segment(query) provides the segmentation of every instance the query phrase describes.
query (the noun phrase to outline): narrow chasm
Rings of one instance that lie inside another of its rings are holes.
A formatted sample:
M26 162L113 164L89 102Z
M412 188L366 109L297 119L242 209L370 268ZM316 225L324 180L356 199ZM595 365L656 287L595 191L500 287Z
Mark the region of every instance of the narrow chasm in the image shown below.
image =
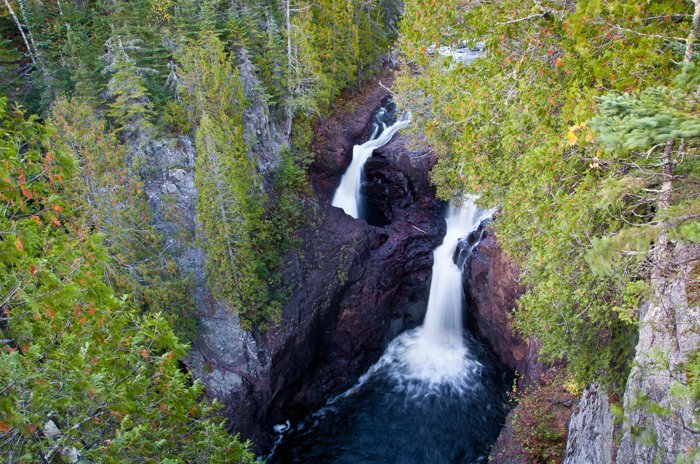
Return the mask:
M286 385L286 394L279 393L274 411L276 439L267 460L272 463L332 462L337 463L486 463L491 447L505 422L507 394L513 375L479 337L465 328L469 306L465 304L464 277L472 252L479 244L491 214L476 207L471 197L451 206L437 201L426 177L433 163L426 149L409 148L407 137L399 132L410 124L410 114L397 115L394 103L385 97L365 129L367 140L345 151L352 159L342 176L337 176L337 189L330 195L328 215L337 221L333 224L351 235L356 228L365 239L352 258L353 264L340 268L341 290L331 302L332 309L317 321L312 344L316 347L305 373Z

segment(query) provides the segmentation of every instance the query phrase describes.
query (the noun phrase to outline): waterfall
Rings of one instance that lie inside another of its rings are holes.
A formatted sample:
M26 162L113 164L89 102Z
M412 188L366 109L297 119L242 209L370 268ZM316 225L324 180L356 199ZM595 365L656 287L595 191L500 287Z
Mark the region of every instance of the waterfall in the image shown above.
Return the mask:
M472 198L466 198L462 207L450 206L446 217L447 231L442 243L433 253L434 260L429 298L424 325L423 335L434 345L441 345L449 348L460 345L462 338L462 306L463 302L462 269L465 256L459 256L456 264L454 255L460 240L465 239L478 228L481 222L486 216L485 212L477 208Z
M360 191L363 167L375 149L379 148L387 144L391 140L395 133L409 125L411 116L410 111L389 127L382 121L381 130L377 123L369 140L361 145L355 145L353 148L353 154L351 163L341 179L340 184L335 193L332 202L332 206L338 207L343 209L345 213L355 218L359 218L361 210L361 196ZM384 114L387 112L385 108L381 108L379 114Z
M326 405L296 425L280 424L274 429L280 433L267 460L274 464L298 464L318 462L382 464L388 462L444 464L487 462L490 447L504 422L506 413L504 407L509 380L493 356L471 333L462 330L463 289L461 268L481 238L477 233L480 225L492 212L477 209L473 198L467 197L460 207L450 206L446 215L446 233L441 245L434 250L433 271L426 317L423 326L403 333L391 342L383 355L359 380L353 387L328 401Z
M404 368L399 375L403 377L420 380L430 386L450 385L457 390L467 386L470 373L478 362L471 359L463 343L462 315L463 299L462 269L466 259L477 244L478 240L469 242L468 238L478 229L481 222L489 217L492 212L479 209L475 204L475 197L466 197L460 207L450 205L446 217L446 233L441 245L435 249L431 283L426 315L423 326L396 344L403 345L400 356L403 360ZM460 250L455 264L455 256L459 243L464 240L467 245Z

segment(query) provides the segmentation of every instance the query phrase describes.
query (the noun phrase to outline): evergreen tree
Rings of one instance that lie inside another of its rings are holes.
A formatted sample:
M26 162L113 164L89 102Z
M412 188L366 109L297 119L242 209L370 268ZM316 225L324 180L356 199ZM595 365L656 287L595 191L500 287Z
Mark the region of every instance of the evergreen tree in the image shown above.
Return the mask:
M196 130L195 140L198 153L196 164L196 181L198 189L197 216L202 225L200 238L207 255L207 273L213 293L230 303L242 316L248 327L268 323L276 317L278 310L269 298L266 278L269 272L266 263L267 257L263 250L271 245L264 220L264 199L254 161L250 157L243 138L243 114L245 103L242 87L231 57L226 55L222 42L210 33L202 36L196 45L192 44L181 58L182 74L187 95L185 101L191 112Z
M143 75L156 72L149 68L137 68L135 61L128 55L127 51L138 49L138 40L126 40L119 36L113 36L105 44L106 53L103 57L105 64L103 73L111 76L106 89L106 95L111 101L107 114L113 118L119 130L126 139L137 140L150 131L151 127L150 119L152 115L152 104L143 82Z
M51 129L17 111L7 112L4 98L0 104L0 200L6 205L0 218L0 229L4 238L0 243L0 426L0 458L5 462L163 462L253 462L245 446L225 432L220 422L211 418L212 407L199 401L203 388L194 383L177 366L186 348L175 336L164 318L159 313L140 314L131 308L128 296L117 296L103 278L109 259L99 236L84 228L80 210L71 208L70 181L75 171L75 159L64 151L50 149Z

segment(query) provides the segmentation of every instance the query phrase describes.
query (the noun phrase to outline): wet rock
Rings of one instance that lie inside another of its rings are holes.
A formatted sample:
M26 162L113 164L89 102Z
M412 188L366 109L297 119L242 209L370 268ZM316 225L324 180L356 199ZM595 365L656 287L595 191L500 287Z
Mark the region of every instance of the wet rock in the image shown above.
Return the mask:
M335 108L335 113L333 117L318 121L314 126L314 138L312 149L316 155L314 160L309 169L309 176L316 192L320 199L326 202L330 201L341 176L351 162L352 148L355 144L365 142L370 135L371 129L370 118L385 102L390 95L388 90L375 82L358 91L346 94L344 104ZM393 75L389 73L384 73L377 79L389 88L393 80Z
M513 316L517 298L525 291L519 283L519 269L505 254L498 245L494 234L490 229L486 229L481 241L466 264L468 272L464 272L464 286L468 299L467 320L481 338L487 341L502 362L510 369L517 372L526 383L536 382L547 367L537 361L539 347L535 340L525 340L515 333L512 326Z

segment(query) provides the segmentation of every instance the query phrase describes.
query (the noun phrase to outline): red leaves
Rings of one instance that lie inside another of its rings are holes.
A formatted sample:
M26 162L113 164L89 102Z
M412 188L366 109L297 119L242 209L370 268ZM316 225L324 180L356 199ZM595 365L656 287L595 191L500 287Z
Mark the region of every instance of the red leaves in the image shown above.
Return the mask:
M8 425L0 421L0 432L6 433L9 432L10 428Z

